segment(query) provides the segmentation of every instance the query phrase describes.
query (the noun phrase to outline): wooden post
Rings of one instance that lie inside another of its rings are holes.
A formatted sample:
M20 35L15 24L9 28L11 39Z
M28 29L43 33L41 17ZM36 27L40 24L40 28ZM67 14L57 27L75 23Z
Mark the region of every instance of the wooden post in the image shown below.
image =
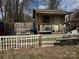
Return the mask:
M26 42L26 49L27 47L27 37L25 38Z
M0 37L0 51L2 48L1 44L2 45L1 41L2 42Z
M15 37L16 39L15 38L16 42L16 50L17 48L17 44L18 46L17 41L17 37Z
M39 45L41 48L42 42L42 36L40 34L39 39Z
M6 51L7 49L8 46L7 45L7 40L9 39L5 39L6 43Z
M10 39L11 41L11 50L13 48L12 43L12 39Z
M19 43L21 43L21 47L19 48L23 48L22 45L22 37L19 38L21 38L21 42Z

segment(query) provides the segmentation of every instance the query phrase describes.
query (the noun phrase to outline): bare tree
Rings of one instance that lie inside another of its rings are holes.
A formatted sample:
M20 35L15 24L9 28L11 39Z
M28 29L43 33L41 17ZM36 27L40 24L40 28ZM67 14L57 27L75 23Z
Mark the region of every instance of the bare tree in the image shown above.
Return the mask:
M59 4L60 4L60 0L49 0L49 9L57 9Z
M2 0L0 0L0 10L2 17L3 20L3 13L2 4Z
M23 11L24 3L29 0L24 0L20 3L19 4L19 0L6 0L6 2L4 6L5 8L5 17L4 17L6 21L12 21L10 22L17 21L22 21L23 17ZM1 6L0 4L1 12L3 12L2 9L2 2L0 0Z

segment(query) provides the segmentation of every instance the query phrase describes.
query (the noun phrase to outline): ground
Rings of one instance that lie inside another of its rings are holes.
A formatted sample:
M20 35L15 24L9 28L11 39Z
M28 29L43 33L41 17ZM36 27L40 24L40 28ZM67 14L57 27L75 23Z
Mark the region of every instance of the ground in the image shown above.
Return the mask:
M24 48L17 50L15 50L11 49L13 50L4 51L0 51L0 59L79 59L79 45L72 45L68 46L56 46L48 47L44 47L30 48L24 49Z

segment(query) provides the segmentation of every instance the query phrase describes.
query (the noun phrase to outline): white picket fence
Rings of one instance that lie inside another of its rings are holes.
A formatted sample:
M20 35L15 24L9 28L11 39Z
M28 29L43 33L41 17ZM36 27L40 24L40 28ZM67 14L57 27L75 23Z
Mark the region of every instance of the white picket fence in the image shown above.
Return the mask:
M39 42L39 35L27 35L25 36L1 36L0 39L0 48L1 50L14 49L22 48L33 47L34 45L34 47L38 46Z
M74 38L76 39L79 38L79 34L71 35L72 34L67 35L69 34L65 35L67 34L58 34L52 35L53 34L49 35L26 35L12 36L0 36L0 50L4 50L13 49L26 48L36 47L41 46L51 46L54 44L52 43L59 42L61 42L56 40L70 39L69 38L71 39Z

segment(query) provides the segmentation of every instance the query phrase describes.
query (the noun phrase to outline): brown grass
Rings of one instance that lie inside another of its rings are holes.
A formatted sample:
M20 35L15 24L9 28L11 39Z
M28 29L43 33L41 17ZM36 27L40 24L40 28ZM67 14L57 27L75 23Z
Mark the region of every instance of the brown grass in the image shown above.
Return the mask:
M15 50L1 51L0 52L0 59L79 59L79 45L75 45L77 46L57 46L49 47L45 47L31 48L23 49Z

